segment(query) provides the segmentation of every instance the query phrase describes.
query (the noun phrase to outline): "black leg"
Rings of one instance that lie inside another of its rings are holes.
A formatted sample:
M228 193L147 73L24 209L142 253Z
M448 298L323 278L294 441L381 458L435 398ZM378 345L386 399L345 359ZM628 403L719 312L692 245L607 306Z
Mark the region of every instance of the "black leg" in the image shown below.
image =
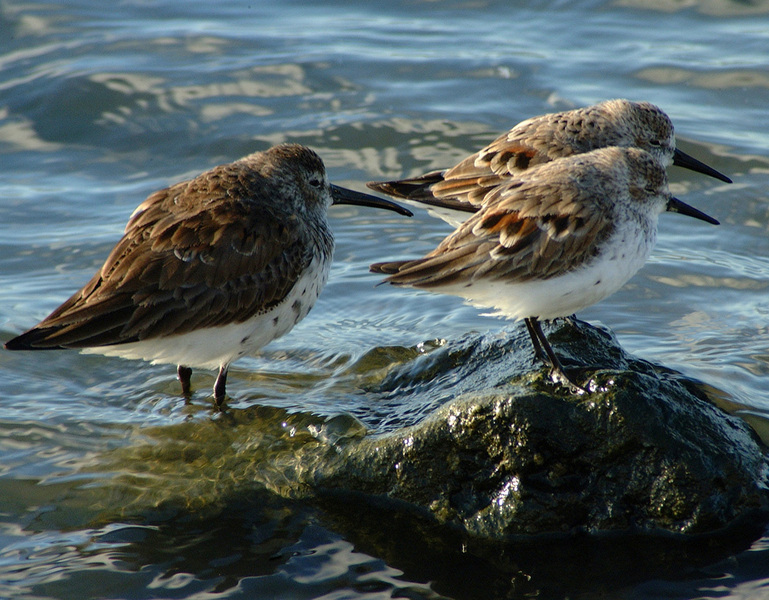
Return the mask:
M189 398L191 394L191 379L192 369L188 367L182 365L178 365L177 372L177 377L181 384L182 393L185 398Z
M524 321L532 341L534 347L535 357L543 362L547 362L546 356L543 351L536 333L535 327L532 322L536 322L538 320L535 318L525 318Z
M229 365L228 363L220 367L213 389L214 395L215 406L220 409L225 399L226 383Z
M526 322L533 340L536 335L538 342L534 342L535 348L535 353L539 342L546 353L553 371L571 390L577 393L588 393L588 391L571 379L567 374L544 334L538 319L534 318L527 318Z

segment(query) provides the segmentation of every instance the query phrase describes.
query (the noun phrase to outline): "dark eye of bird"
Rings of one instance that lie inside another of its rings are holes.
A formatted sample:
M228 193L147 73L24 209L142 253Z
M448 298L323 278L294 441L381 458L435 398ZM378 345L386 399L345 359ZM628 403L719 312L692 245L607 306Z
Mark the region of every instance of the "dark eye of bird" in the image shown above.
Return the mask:
M661 145L661 144L660 140L656 139L653 139L649 141L649 144L654 147L660 147Z
M309 184L314 188L318 188L322 187L322 180L321 180L317 178L313 178L309 180Z

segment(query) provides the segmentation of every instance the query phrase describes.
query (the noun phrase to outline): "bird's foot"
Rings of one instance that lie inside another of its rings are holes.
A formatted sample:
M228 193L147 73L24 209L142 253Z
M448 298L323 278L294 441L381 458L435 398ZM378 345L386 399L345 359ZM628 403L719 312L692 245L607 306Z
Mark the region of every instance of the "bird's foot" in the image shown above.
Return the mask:
M177 377L181 385L183 396L186 404L189 404L191 397L191 379L192 369L183 365L179 365L177 369Z
M559 366L551 368L550 375L551 380L560 384L567 388L572 393L576 395L582 395L589 394L590 391L578 383Z
M225 364L220 367L213 389L215 409L219 412L223 412L226 398L226 383L229 364Z

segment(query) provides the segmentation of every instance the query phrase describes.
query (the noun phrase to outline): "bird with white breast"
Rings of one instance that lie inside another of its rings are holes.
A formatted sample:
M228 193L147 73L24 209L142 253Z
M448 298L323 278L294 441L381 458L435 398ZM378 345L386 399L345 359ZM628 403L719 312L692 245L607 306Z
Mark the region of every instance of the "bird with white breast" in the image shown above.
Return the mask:
M79 349L85 352L178 365L177 373L185 396L191 395L191 368L219 369L213 389L217 408L225 401L227 372L232 362L259 349L292 329L312 309L328 278L334 244L326 213L333 204L350 204L386 209L410 216L411 212L392 202L330 184L322 160L313 150L297 144L282 144L214 168L190 180L178 183L149 196L132 214L123 235L102 266L89 282L36 326L4 344L8 350Z
M550 364L553 374L573 390L582 393L586 387L567 374L543 332L539 321L567 317L615 293L644 265L656 241L658 218L663 211L676 212L718 225L716 220L670 195L665 167L654 155L635 147L606 147L538 164L485 190L476 212L423 258L371 264L371 271L387 275L386 282L459 296L473 306L495 309L497 314L526 323L537 357Z

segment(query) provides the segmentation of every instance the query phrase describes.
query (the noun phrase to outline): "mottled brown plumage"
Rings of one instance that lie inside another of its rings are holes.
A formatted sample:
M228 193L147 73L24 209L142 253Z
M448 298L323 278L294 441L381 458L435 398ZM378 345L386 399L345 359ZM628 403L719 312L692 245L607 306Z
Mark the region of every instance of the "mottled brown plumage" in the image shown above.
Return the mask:
M240 322L269 309L283 298L310 262L314 247L328 257L332 250L332 238L328 232L292 226L291 221L297 219L296 208L288 204L271 203L270 198L280 194L268 177L261 175L253 163L243 161L217 167L194 179L152 194L135 212L126 226L124 235L91 281L48 317L25 339L36 347L65 347L76 348L137 341L148 338L184 333L200 328Z
M544 348L555 371L570 382L541 331L538 320L568 316L614 293L643 266L655 242L658 217L665 210L682 213L713 223L718 221L670 196L665 169L654 156L637 148L609 147L567 157L533 167L489 191L480 209L422 259L373 264L371 271L388 275L386 282L428 289L462 297L475 306L495 308L504 317L526 320L538 356Z
M727 177L676 148L674 130L671 120L661 109L647 102L635 102L619 99L569 111L547 114L523 121L479 151L469 156L448 170L434 171L417 177L385 182L368 182L368 186L376 191L435 207L468 213L476 212L483 204L491 191L526 172L530 168L561 158L605 147L636 147L646 150L665 167L675 164L730 182ZM437 213L455 225L468 215Z
M189 390L188 365L221 369L215 390L217 404L224 399L224 384L229 363L291 329L310 310L326 280L333 250L333 238L326 221L326 211L332 203L350 203L386 208L410 214L393 203L328 184L322 160L311 150L295 144L285 144L221 166L152 194L134 211L121 238L100 269L88 283L38 325L4 345L11 350L77 348L105 354L180 364L179 372L185 392Z

